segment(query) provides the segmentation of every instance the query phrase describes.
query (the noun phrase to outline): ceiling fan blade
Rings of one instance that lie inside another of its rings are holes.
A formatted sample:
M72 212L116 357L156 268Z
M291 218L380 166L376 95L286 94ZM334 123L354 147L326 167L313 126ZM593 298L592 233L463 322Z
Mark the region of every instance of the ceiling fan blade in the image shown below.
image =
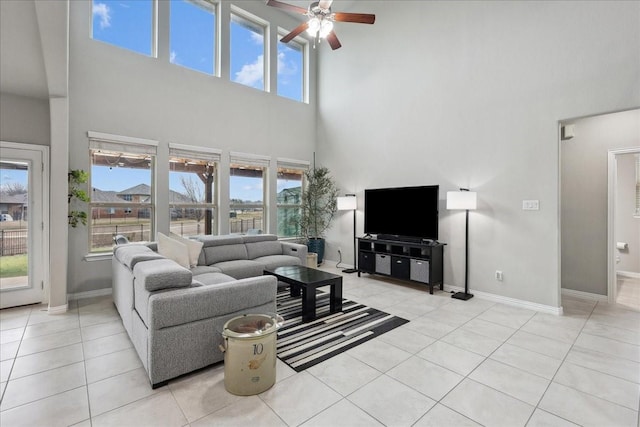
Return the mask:
M293 30L288 34L283 37L280 41L283 43L287 43L292 40L298 35L307 30L307 29L309 25L308 21L305 21Z
M331 31L326 37L327 42L328 42L332 49L332 50L336 50L342 46L336 35L334 31Z
M335 21L344 22L348 22L369 24L373 24L375 21L375 14L354 13L336 12L334 16Z
M307 9L297 6L289 4L275 0L267 0L266 5L271 6L287 10L293 12L305 15L306 13L307 15Z
M331 6L333 0L320 0L318 4L318 7L322 9L329 9Z

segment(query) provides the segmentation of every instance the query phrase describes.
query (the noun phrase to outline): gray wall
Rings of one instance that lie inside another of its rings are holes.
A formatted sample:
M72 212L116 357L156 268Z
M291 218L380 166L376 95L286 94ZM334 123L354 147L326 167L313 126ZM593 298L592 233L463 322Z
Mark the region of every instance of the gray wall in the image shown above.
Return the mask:
M635 273L640 273L640 217L634 217L635 207L636 185L637 180L636 173L636 165L637 159L640 154L633 154L629 153L616 156L617 160L617 185L615 214L616 216L616 228L615 232L616 238L616 242L624 242L628 244L628 249L624 250L620 250L616 249L616 256L619 258L620 262L616 264L616 270L621 271ZM640 135L638 135L638 150L640 152Z
M150 58L90 39L91 1L70 3L70 81L69 98L70 168L89 169L87 130L159 140L157 185L158 197L168 198L168 143L179 143L221 149L228 162L228 151L233 151L304 160L310 160L314 151L316 114L316 89L311 86L311 104L303 104L230 82L228 78L229 48L222 48L222 78L214 77L169 64L168 28L168 2L159 2L159 35L158 58ZM68 292L75 293L111 287L110 261L83 261L88 249L87 229L80 227L69 231L69 271ZM236 2L242 8L272 22L271 46L274 59L277 38L276 27L292 28L298 25L299 21L259 2L242 2ZM228 32L230 2L223 2L220 20L223 34ZM315 51L311 48L310 81L315 82ZM168 227L168 210L156 212L160 222L165 221ZM275 61L270 74L275 80ZM221 198L221 206L229 201Z
M358 234L363 235L363 192L365 188L440 184L440 241L445 242L445 284L464 286L464 212L445 211L445 192L466 186L478 192L479 208L470 214L469 287L474 290L556 307L560 305L558 122L564 119L632 108L640 105L640 2L556 1L498 2L484 1L358 1L356 11L377 13L375 25L338 24L335 29L344 46L338 51L321 49L319 63L319 106L318 159L332 170L345 192L355 192L359 199ZM346 264L350 262L351 214L339 215L328 237L327 259L337 259L337 247L342 246ZM540 211L522 211L522 200L540 200ZM504 282L494 279L495 269L504 271Z
M12 142L18 142L35 144L40 145L50 145L50 127L49 104L48 100L27 97L6 93L0 93L0 140Z
M608 150L638 146L640 139L640 110L636 110L575 120L576 137L561 143L562 173L562 287L568 289L601 295L607 295L607 227L608 205Z

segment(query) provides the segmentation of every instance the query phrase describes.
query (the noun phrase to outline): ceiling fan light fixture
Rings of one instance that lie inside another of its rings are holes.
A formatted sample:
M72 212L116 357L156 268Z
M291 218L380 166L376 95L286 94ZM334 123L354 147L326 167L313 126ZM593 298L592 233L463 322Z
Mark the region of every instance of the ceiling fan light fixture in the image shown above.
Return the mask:
M315 36L321 28L321 23L319 18L315 17L314 17L309 20L308 25L307 33L310 35L315 37Z
M325 38L333 29L334 25L332 21L325 19L321 21L321 25L319 33L320 38Z

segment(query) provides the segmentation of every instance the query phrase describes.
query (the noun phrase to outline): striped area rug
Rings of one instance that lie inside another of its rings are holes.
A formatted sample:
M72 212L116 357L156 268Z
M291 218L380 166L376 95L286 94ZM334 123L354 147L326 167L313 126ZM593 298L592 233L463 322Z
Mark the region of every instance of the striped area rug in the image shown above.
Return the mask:
M277 331L277 357L298 372L306 369L408 322L409 321L363 305L351 300L343 299L343 307L341 312L329 313L329 292L317 291L316 320L303 324L301 320L301 297L290 297L289 287L279 289L277 297L277 311L285 320L284 325Z

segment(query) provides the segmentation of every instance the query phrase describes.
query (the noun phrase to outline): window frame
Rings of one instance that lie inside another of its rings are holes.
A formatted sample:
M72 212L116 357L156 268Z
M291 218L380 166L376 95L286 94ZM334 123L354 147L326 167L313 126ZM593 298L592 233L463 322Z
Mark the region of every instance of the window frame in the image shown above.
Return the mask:
M168 47L169 51L169 63L192 71L201 73L209 76L220 77L220 3L212 0L169 0L169 25L168 29L169 37ZM213 15L213 50L212 55L213 65L213 69L211 73L193 68L188 66L173 62L171 59L172 44L171 46L172 28L171 8L174 1L182 1L192 3L194 7L197 7L205 10Z
M171 159L175 158L188 159L210 163L213 168L212 199L210 203L205 202L201 203L172 203L170 196L168 207L170 213L172 209L211 209L213 217L211 224L211 233L206 233L206 224L205 227L205 234L217 235L220 227L220 210L218 205L219 195L219 185L221 156L222 150L196 146L171 143L169 145L169 154L168 175L170 178L171 172ZM169 229L171 230L172 221L169 213ZM170 185L168 190L171 192Z
M270 55L270 22L246 11L233 4L230 5L228 39L227 41L229 49L229 81L248 87L265 92L270 92L270 64L271 60ZM244 21L245 27L260 27L263 31L263 81L263 85L262 89L257 88L238 82L234 79L232 67L233 63L232 39L231 32L233 23L236 16L240 21Z
M282 44L286 46L294 45L300 48L302 55L302 59L301 64L302 68L301 72L302 82L302 86L301 91L302 99L300 100L284 96L279 94L280 86L279 73L277 67L278 62L276 59L276 93L279 97L302 103L309 104L309 43L307 39L297 36L292 40L286 44L280 42L280 39L285 36L290 32L278 26L278 41L277 43L278 47ZM276 54L278 55L278 49L276 49Z
M156 210L156 181L157 153L158 141L89 131L87 134L89 143L89 163L90 167L88 183L89 187L88 218L88 235L88 254L97 254L113 252L113 245L109 249L93 250L93 208L121 208L128 211L133 208L149 210L149 230L150 240L154 240L157 225ZM97 202L93 200L93 175L92 171L93 165L92 152L101 150L139 155L146 155L150 157L150 195L148 203L138 202Z

